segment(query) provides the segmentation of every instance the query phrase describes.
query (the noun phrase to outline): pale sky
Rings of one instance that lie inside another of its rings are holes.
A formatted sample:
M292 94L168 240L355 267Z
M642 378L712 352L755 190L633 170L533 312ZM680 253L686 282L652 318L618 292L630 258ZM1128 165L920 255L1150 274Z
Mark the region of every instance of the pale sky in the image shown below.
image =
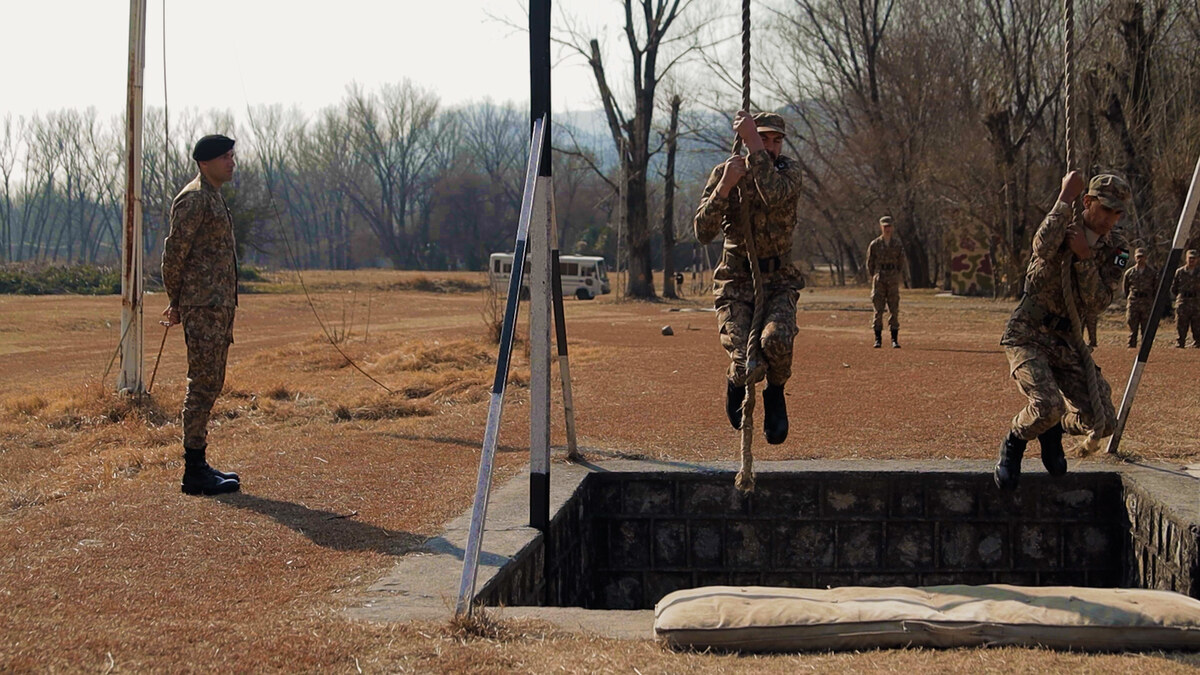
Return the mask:
M242 119L247 105L270 104L298 105L309 113L342 100L347 84L355 80L370 90L406 78L437 93L446 106L489 97L496 102L527 102L529 95L528 34L487 16L486 11L526 26L525 3L518 0L336 0L327 3L302 0L166 0L164 32L162 0L147 0L145 106L163 106L163 35L166 39L167 91L172 112L188 108L229 110ZM125 0L0 0L0 117L93 106L104 117L120 114L125 105L130 4ZM552 94L554 111L599 108L590 70L577 56L555 64ZM608 0L556 0L555 19L559 17L559 3L597 29L604 44L620 38L621 7Z

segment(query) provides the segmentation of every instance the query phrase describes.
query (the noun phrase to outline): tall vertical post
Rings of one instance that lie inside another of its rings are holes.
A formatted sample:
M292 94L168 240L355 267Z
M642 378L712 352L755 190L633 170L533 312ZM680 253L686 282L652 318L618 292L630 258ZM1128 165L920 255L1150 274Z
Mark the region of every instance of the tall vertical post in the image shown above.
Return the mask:
M530 339L531 357L530 408L531 455L530 462L530 526L546 533L549 527L550 445L550 392L551 246L551 225L553 189L551 164L550 81L550 0L531 0L529 17L531 113L532 120L544 119L544 142L534 192L534 211L530 231Z
M126 123L126 186L123 217L122 270L121 368L118 380L118 390L139 394L144 391L143 372L143 314L142 171L143 81L145 57L145 36L146 0L130 0L130 16Z

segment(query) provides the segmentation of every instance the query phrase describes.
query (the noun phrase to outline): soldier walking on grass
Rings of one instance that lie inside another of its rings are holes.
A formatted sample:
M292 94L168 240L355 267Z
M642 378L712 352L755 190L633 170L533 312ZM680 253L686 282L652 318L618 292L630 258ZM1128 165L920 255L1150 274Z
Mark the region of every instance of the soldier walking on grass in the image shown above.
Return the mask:
M881 234L869 244L867 252L867 272L872 282L871 299L874 307L873 328L875 339L873 348L880 348L882 343L882 318L885 305L889 314L889 324L892 348L900 348L898 337L899 326L898 311L900 289L904 276L904 252L899 238L894 235L893 219L889 216L883 216L879 222Z
M234 492L241 488L237 474L217 471L206 463L207 425L212 407L224 384L228 348L233 341L233 326L237 297L237 271L236 248L231 215L220 192L221 186L232 179L236 165L232 139L219 135L202 137L195 145L192 155L200 172L174 199L170 214L170 231L165 241L162 259L162 276L169 303L164 313L166 326L183 323L188 360L188 384L182 415L185 466L181 486L183 493L210 495Z
M1082 223L1072 224L1072 204L1083 190L1084 182L1079 172L1073 170L1064 177L1057 202L1035 233L1031 258L1026 271L1024 293L1007 324L1002 340L1012 376L1029 402L1013 419L1010 430L1000 444L999 460L993 476L1000 489L1016 489L1020 476L1020 465L1028 440L1039 439L1042 461L1050 475L1059 476L1068 470L1062 443L1063 432L1099 439L1112 434L1115 417L1110 386L1096 367L1096 376L1103 413L1094 410L1088 388L1084 355L1078 353L1070 332L1074 330L1065 303L1061 266L1065 255L1074 255L1070 286L1080 317L1098 313L1109 305L1124 274L1127 256L1124 238L1111 231L1126 210L1131 194L1128 184L1120 177L1106 173L1093 177L1083 198Z
M734 429L741 429L743 400L746 394L745 353L754 313L753 283L745 246L746 236L739 223L740 196L748 199L751 225L766 311L760 339L761 351L767 363L767 385L763 391L765 436L769 444L780 444L787 438L788 426L784 386L791 374L792 348L797 329L796 308L799 291L806 282L791 260L792 241L800 182L800 170L793 160L781 154L785 132L783 117L765 111L751 117L747 111L738 111L733 127L750 153L746 157L735 155L713 169L705 187L693 224L698 242L706 244L722 231L725 237L722 257L714 272L714 294L721 342L731 361L727 374L726 413Z
M1178 337L1176 348L1184 348L1189 328L1191 329L1193 347L1200 348L1200 254L1194 249L1186 251L1186 264L1176 270L1170 290L1172 295L1176 297L1176 324Z
M1158 271L1147 263L1147 252L1145 248L1137 248L1134 253L1135 265L1126 272L1123 279L1122 289L1127 301L1126 318L1130 331L1128 348L1137 348L1140 329L1143 340L1152 309L1158 284Z

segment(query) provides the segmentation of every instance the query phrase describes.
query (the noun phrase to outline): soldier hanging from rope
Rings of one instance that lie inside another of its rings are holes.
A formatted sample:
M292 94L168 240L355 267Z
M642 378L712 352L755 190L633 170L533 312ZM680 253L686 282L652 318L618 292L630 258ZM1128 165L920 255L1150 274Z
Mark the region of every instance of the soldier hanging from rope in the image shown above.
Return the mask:
M726 411L733 428L741 429L743 400L746 392L746 352L754 311L753 284L745 247L746 236L739 224L740 199L747 196L757 264L763 279L765 315L759 343L766 363L767 386L762 393L765 411L764 430L768 443L779 444L787 438L788 424L784 387L791 374L792 346L797 331L796 312L798 293L805 285L802 273L791 263L792 240L801 175L795 162L781 154L785 132L784 118L774 113L760 112L752 117L744 110L737 113L733 127L749 152L745 157L736 154L714 168L708 180L694 220L695 235L702 245L712 241L720 231L725 237L722 257L714 273L714 294L721 342L731 361L727 374Z
M1012 490L1018 486L1022 459L1028 440L1039 439L1042 462L1051 475L1060 476L1068 470L1062 443L1063 432L1088 436L1092 445L1113 433L1116 417L1109 384L1094 365L1097 395L1093 398L1084 364L1092 364L1078 324L1072 321L1064 292L1071 292L1080 319L1097 315L1108 306L1123 278L1128 257L1123 236L1111 231L1127 208L1132 193L1124 179L1107 173L1093 177L1083 198L1082 224L1072 224L1072 204L1083 190L1084 182L1079 172L1073 170L1064 177L1057 202L1035 233L1031 259L1026 270L1024 294L1007 324L1002 340L1012 376L1030 401L1013 419L1010 430L1002 442L994 477L998 488ZM1061 267L1065 257L1072 255L1069 289L1064 289ZM1096 398L1103 409L1096 410L1093 402Z

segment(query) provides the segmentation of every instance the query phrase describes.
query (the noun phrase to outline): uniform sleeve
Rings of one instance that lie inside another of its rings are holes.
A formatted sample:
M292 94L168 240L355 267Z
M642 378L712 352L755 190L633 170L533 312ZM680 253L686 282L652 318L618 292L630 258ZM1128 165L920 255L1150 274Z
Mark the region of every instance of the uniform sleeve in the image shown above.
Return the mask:
M768 208L782 207L798 197L801 185L799 172L793 163L786 161L782 168L777 168L776 163L767 151L762 150L749 155L749 174L754 180Z
M1170 294L1173 296L1177 296L1180 291L1181 273L1183 268L1179 268L1174 275L1170 289Z
M868 245L866 263L868 278L873 278L877 270L877 240L872 240L872 242Z
M1089 259L1076 261L1074 265L1078 286L1088 315L1096 315L1103 311L1113 300L1116 290L1121 283L1125 272L1124 261L1126 257L1124 239L1114 239L1110 245L1103 248Z
M182 195L173 203L170 214L170 231L164 243L161 268L164 288L168 296L170 306L176 306L181 293L181 284L183 269L195 235L203 221L208 210L199 193L189 192Z
M1131 291L1131 287L1130 280L1135 268L1128 269L1123 276L1122 283L1122 296L1128 298Z
M1040 258L1044 260L1054 260L1063 243L1066 229L1070 222L1071 216L1071 205L1058 201L1039 226L1035 234L1033 244L1033 251Z
M724 164L722 163L713 169L703 191L698 209L694 218L694 229L697 240L702 244L707 244L712 241L721 230L724 218L728 210L730 202L728 198L722 197L718 194L716 188L723 175Z

